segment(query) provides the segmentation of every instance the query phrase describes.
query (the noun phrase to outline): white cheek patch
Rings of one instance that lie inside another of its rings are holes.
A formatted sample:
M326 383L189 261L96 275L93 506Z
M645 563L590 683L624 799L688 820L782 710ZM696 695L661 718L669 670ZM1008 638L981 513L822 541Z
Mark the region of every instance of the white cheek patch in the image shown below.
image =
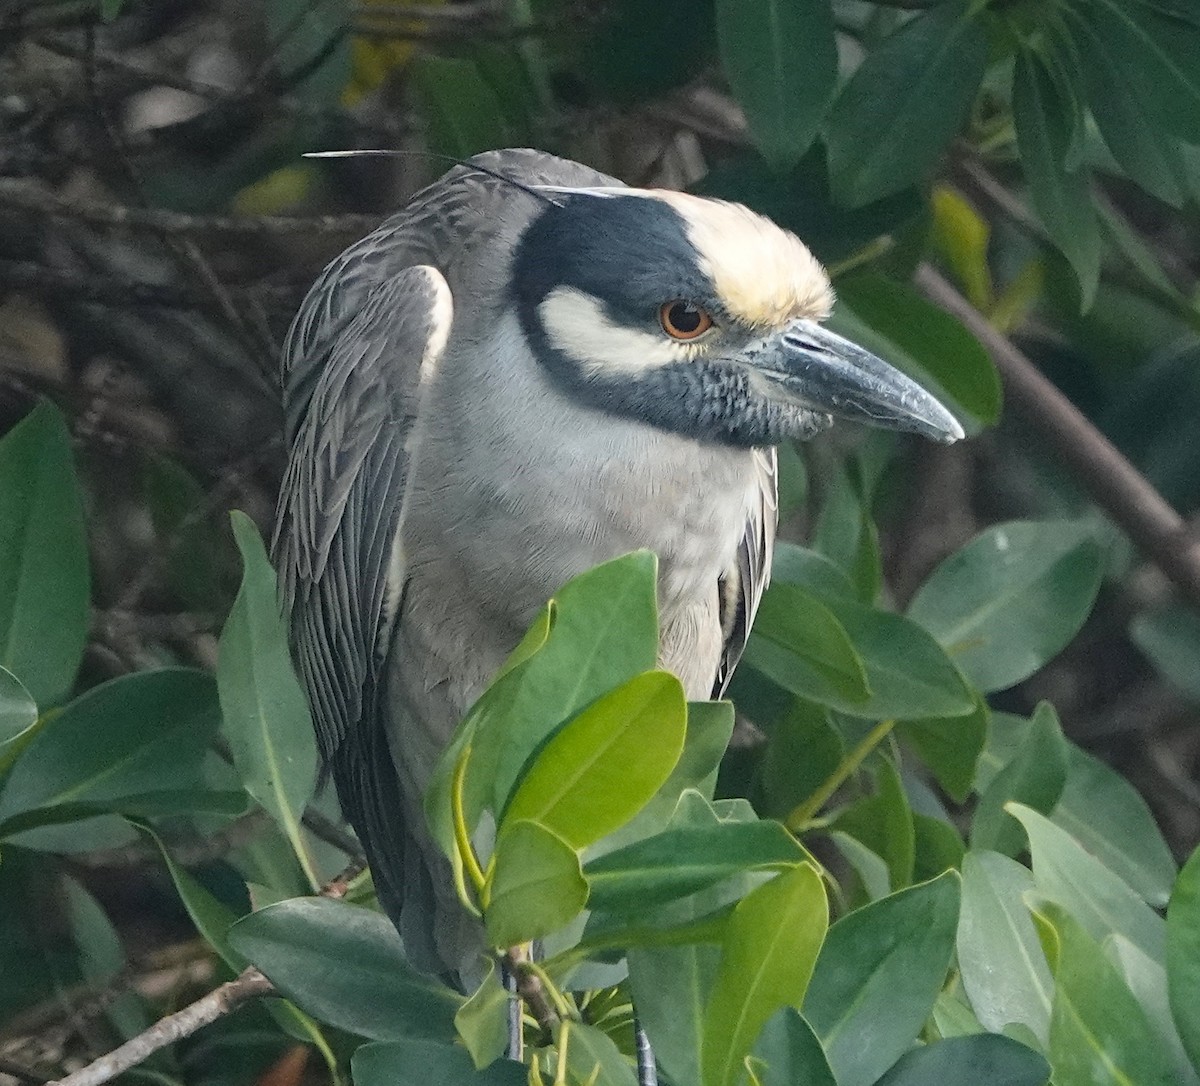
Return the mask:
M591 373L611 372L626 373L638 372L689 359L695 353L662 333L657 334L617 324L608 317L601 302L596 297L572 287L558 286L537 306L541 323L551 344Z

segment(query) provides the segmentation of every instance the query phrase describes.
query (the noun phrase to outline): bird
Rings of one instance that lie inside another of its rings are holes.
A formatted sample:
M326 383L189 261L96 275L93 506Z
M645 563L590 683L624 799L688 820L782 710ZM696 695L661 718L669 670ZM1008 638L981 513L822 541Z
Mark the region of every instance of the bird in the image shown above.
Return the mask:
M449 868L426 829L421 798L455 728L548 599L573 576L624 553L647 547L659 560L660 666L676 675L692 701L722 696L741 655L770 574L777 515L777 444L816 435L837 417L950 442L965 436L959 422L934 396L890 365L821 325L834 304L829 276L799 238L740 204L680 192L633 187L584 165L532 149L505 149L464 159L331 262L307 294L281 352L287 464L278 500L273 552L293 660L309 700L322 764L363 847L379 898L415 967L462 984L484 952L482 931L459 904Z

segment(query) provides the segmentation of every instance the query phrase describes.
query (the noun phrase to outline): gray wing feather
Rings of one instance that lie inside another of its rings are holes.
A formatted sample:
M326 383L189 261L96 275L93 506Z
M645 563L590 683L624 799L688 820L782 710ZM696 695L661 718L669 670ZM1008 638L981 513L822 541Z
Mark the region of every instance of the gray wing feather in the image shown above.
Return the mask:
M400 809L380 701L384 664L400 599L400 580L394 557L411 454L411 438L425 383L443 347L452 317L449 289L436 269L416 265L368 291L360 307L303 337L291 337L288 348L303 346L303 357L285 357L288 371L302 374L304 408L293 417L291 454L280 496L273 546L294 659L308 693L323 763L334 777L342 803L372 859L393 849L402 863L402 833L389 816ZM386 871L377 871L381 898L398 896ZM319 295L312 304L328 304Z
M769 584L778 513L778 463L775 448L753 450L758 485L757 500L749 510L738 552L736 570L729 573L736 578L736 596L714 687L714 699L723 696L745 649L761 598Z

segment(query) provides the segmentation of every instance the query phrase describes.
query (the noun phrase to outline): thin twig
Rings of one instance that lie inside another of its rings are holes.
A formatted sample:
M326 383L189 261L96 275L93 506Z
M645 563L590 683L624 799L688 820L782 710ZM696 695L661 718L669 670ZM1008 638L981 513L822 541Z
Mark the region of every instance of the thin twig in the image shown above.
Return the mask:
M1003 379L1007 398L1046 439L1087 493L1124 530L1139 549L1156 564L1192 605L1200 607L1200 539L1138 469L1037 369L1034 363L997 330L933 268L925 264L916 272L916 283L928 298L960 320L989 352Z
M57 1081L55 1086L100 1086L142 1062L155 1052L226 1016L243 1003L256 997L271 994L274 990L272 983L254 967L249 967L233 981L228 982L181 1010L162 1019L129 1041L77 1071Z

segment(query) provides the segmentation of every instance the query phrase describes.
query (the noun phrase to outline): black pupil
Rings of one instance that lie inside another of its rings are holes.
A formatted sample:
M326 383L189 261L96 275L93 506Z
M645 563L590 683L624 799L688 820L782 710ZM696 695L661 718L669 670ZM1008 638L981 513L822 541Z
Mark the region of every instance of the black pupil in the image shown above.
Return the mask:
M695 332L700 326L702 322L702 314L698 307L688 303L676 302L668 312L668 317L672 326L679 332L687 334Z

